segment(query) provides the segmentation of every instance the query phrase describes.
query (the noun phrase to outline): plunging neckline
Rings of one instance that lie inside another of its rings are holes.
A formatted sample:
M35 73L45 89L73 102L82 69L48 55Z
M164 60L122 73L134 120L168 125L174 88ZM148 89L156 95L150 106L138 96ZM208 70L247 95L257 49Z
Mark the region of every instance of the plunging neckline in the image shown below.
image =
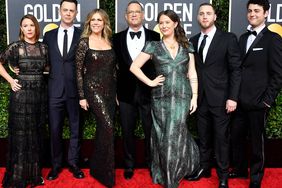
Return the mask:
M166 45L165 46L165 42L163 40L161 41L163 46L164 46L164 48L168 53L171 59L174 60L175 60L179 53L180 47L179 43L178 45L178 48L176 53L174 58L173 56L170 52Z

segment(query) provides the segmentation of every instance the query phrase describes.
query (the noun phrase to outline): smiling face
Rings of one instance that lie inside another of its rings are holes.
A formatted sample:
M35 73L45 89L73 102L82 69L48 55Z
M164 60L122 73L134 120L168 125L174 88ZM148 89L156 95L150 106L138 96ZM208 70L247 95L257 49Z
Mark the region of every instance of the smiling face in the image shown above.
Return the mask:
M214 26L216 19L216 15L214 10L212 6L208 5L204 5L199 8L197 18L200 26L202 30L207 31L208 31Z
M136 3L133 3L128 5L127 10L125 16L125 18L129 26L129 27L133 28L137 28L139 29L142 25L143 19L144 21L144 13L140 5Z
M163 36L167 37L173 35L174 35L174 30L177 26L178 23L177 22L173 22L169 17L165 15L161 15L159 19L159 27L161 32Z
M104 22L102 16L98 13L94 13L92 17L89 24L90 24L91 33L92 32L96 34L101 34L104 28L105 23Z
M75 3L64 1L66 2L63 2L61 6L59 11L61 18L61 25L65 28L72 26L74 20L77 14L77 11Z
M27 18L23 19L20 27L25 41L34 42L35 42L36 38L36 28L34 22L30 19Z
M248 9L247 18L249 23L252 27L254 29L261 26L265 24L265 20L268 15L268 11L264 11L263 7L259 5L255 4L249 4Z

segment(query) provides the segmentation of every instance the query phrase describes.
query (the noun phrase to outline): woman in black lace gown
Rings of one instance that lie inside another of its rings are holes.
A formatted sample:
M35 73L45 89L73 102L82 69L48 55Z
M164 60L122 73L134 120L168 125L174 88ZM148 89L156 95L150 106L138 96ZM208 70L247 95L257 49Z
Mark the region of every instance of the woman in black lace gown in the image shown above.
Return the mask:
M115 184L114 153L114 137L113 133L115 110L116 81L115 78L115 55L110 42L109 38L111 35L110 23L107 13L101 9L95 9L89 13L85 22L83 33L78 45L76 57L77 71L77 77L80 100L80 106L85 110L90 109L90 112L94 114L96 121L96 133L94 149L90 166L90 174L104 185L111 187Z
M2 183L4 188L23 188L29 185L33 187L44 183L41 172L40 157L40 150L43 126L45 125L47 108L46 104L47 100L46 91L47 86L45 83L43 76L43 72L47 66L47 46L40 42L38 40L40 34L39 25L35 17L31 15L26 15L21 19L20 26L20 40L9 45L7 49L0 55L0 74L10 83L11 87L9 110L8 135L9 152L7 158L7 165L5 174ZM2 63L8 63L11 67L15 67L20 70L15 79L10 76L3 67Z

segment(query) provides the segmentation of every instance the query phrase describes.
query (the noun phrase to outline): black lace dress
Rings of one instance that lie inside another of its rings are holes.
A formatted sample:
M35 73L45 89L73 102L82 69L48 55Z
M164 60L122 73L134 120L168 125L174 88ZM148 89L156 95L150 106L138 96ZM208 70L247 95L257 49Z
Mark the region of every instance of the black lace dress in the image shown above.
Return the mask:
M2 182L4 187L24 188L29 185L33 187L40 184L42 180L41 178L40 153L42 133L46 124L47 104L47 86L43 76L43 72L48 63L47 54L47 46L39 42L32 44L20 41L18 41L8 46L7 50L0 55L0 62L8 63L13 67L18 67L20 71L19 75L14 77L19 80L19 84L23 87L18 91L14 93L11 89L9 108L8 133L8 138L9 150L7 158L7 165L5 174Z
M114 139L113 130L114 126L115 106L116 85L115 72L115 54L113 49L107 50L94 50L89 48L88 38L82 38L79 43L76 55L77 75L78 87L80 99L86 99L89 104L90 112L94 115L96 122L96 129L95 142L93 154L90 160L90 174L96 179L106 186L113 186L115 182L114 155Z

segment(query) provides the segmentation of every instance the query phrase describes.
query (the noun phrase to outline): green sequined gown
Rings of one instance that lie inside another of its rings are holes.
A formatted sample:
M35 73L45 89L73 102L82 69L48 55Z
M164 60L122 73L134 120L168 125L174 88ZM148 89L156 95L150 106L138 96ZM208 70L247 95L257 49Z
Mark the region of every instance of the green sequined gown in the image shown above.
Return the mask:
M192 93L190 83L187 77L189 58L188 53L194 52L192 45L187 49L180 46L174 60L162 41L147 42L142 52L152 55L152 59L154 63L157 75L163 75L165 78L164 85L153 88L152 93L152 110L153 124L151 136L151 145L152 161L151 170L154 183L162 184L164 187L171 188L177 188L182 178L186 175L190 175L199 166L199 151L197 145L188 130L186 120L189 114L190 101Z

